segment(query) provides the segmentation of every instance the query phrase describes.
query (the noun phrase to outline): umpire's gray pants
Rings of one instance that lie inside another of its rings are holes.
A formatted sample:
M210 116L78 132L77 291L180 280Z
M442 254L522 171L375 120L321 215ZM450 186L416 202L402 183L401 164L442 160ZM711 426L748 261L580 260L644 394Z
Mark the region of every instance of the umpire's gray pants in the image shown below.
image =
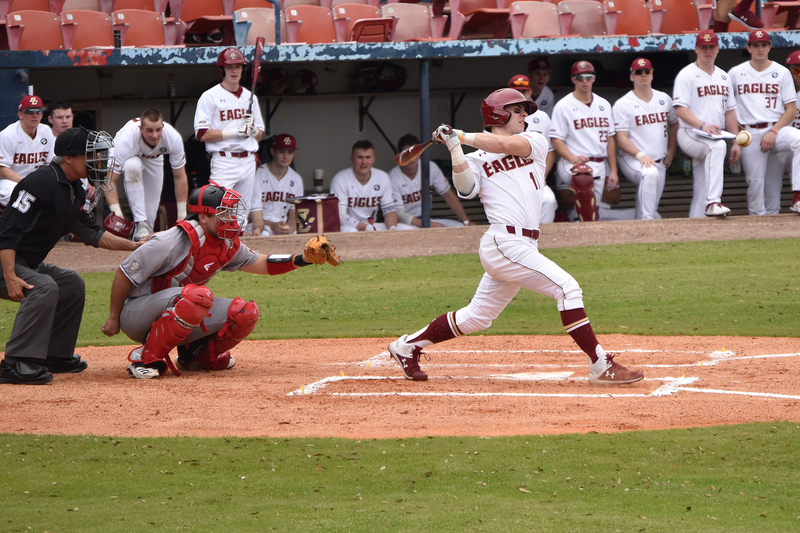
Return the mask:
M36 269L31 269L21 260L17 260L15 267L16 275L35 287L31 289L24 289L23 294L10 337L6 344L5 357L44 359L49 358L72 358L77 340L85 301L85 284L81 276L74 271L43 263ZM4 276L0 275L0 299L9 299Z

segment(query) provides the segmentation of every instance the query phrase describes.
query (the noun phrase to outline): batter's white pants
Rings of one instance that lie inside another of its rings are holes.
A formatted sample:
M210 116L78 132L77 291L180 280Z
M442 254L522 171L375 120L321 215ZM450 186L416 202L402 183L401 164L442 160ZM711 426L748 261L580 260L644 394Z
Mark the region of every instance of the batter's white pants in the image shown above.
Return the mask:
M764 135L768 132L770 128L756 129L746 127L752 136L752 141L749 146L741 148L742 162L748 185L747 200L749 215L759 215L776 214L780 212L780 200L783 178L784 168L790 164L793 187L800 182L800 157L791 157L792 153L800 152L800 131L791 127L780 128L772 150L765 153L761 151L760 143ZM781 157L782 152L790 154L788 158Z
M630 181L637 184L635 215L636 220L651 220L661 218L657 212L658 207L664 189L667 169L662 163L658 163L654 166L643 168L640 161L628 155L623 155L618 159L620 172Z
M263 207L259 203L254 204L252 200L254 191L255 183L256 162L254 153L242 158L234 157L223 157L217 152L213 152L211 163L211 171L210 180L226 188L235 190L242 197L242 202L247 208L246 213L259 210Z
M594 192L598 209L598 216L600 221L623 220L632 220L635 216L635 209L613 209L610 204L602 200L606 178L608 175L608 168L606 162L590 162L585 163L592 168L594 177ZM557 190L570 189L572 181L571 169L573 165L564 159L560 159L556 165ZM570 218L577 220L577 216L573 217Z
M465 334L488 328L511 301L521 287L555 299L559 311L583 308L582 291L576 280L554 262L539 253L537 241L521 235L509 234L505 225L493 224L480 240L479 255L485 272L469 305L457 311L455 317L459 330Z
M704 218L706 208L708 204L720 202L723 189L724 163L727 152L727 143L723 140L715 140L694 136L688 132L688 128L680 128L678 134L678 143L682 150L692 158L693 174L693 197L689 214L689 218Z
M353 226L345 225L341 225L340 232L351 232L355 233L360 232ZM397 223L397 230L411 230L418 229L414 226L401 223ZM372 225L379 231L387 231L388 229L385 223L373 223Z
M163 162L162 158L156 159L142 158L138 156L132 156L123 162L122 171L124 181L125 191L132 214L135 223L146 221L152 228L157 216L163 184Z

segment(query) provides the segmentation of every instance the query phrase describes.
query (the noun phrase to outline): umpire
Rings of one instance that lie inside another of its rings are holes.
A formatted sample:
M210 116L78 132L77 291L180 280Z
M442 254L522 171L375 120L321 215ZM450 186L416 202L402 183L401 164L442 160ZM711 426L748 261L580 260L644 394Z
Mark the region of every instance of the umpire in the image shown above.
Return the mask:
M89 366L74 352L86 297L84 281L76 272L42 262L61 237L71 232L88 245L111 250L135 250L140 244L118 237L98 227L84 209L85 191L80 180L87 178L98 188L108 183L108 172L114 160L108 156L114 140L105 132L90 131L84 128L69 128L56 138L53 161L29 174L16 185L0 222L0 259L3 276L0 280L0 298L21 302L6 346L5 357L0 363L0 383L29 384L45 384L53 379L52 373L80 372Z

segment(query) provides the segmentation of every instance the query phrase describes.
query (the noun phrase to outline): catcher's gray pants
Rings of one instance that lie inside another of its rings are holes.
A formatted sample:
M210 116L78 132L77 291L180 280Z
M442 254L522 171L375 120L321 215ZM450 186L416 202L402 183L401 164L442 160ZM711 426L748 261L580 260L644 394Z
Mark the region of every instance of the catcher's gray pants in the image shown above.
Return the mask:
M25 289L14 323L10 337L6 344L5 357L33 358L43 360L47 358L71 358L74 354L85 302L85 284L80 275L73 271L41 262L37 269L31 269L22 260L17 260L15 267L16 275L35 287L31 289ZM0 298L8 300L7 286L4 277L0 275Z

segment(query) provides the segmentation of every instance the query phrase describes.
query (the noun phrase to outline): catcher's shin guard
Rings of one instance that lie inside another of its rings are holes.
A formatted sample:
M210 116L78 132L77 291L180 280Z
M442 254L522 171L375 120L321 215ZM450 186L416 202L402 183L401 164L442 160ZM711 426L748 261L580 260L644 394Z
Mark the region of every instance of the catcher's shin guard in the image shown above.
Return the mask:
M581 174L572 177L571 188L576 193L576 200L575 207L581 222L598 221L598 209L594 192L594 180L592 176L587 174Z
M213 293L206 286L188 285L182 289L179 297L170 308L166 309L162 314L153 324L149 334L142 350L140 362L146 365L155 363L163 360L174 374L180 375L169 357L170 350L184 342L194 328L200 325L213 305Z

